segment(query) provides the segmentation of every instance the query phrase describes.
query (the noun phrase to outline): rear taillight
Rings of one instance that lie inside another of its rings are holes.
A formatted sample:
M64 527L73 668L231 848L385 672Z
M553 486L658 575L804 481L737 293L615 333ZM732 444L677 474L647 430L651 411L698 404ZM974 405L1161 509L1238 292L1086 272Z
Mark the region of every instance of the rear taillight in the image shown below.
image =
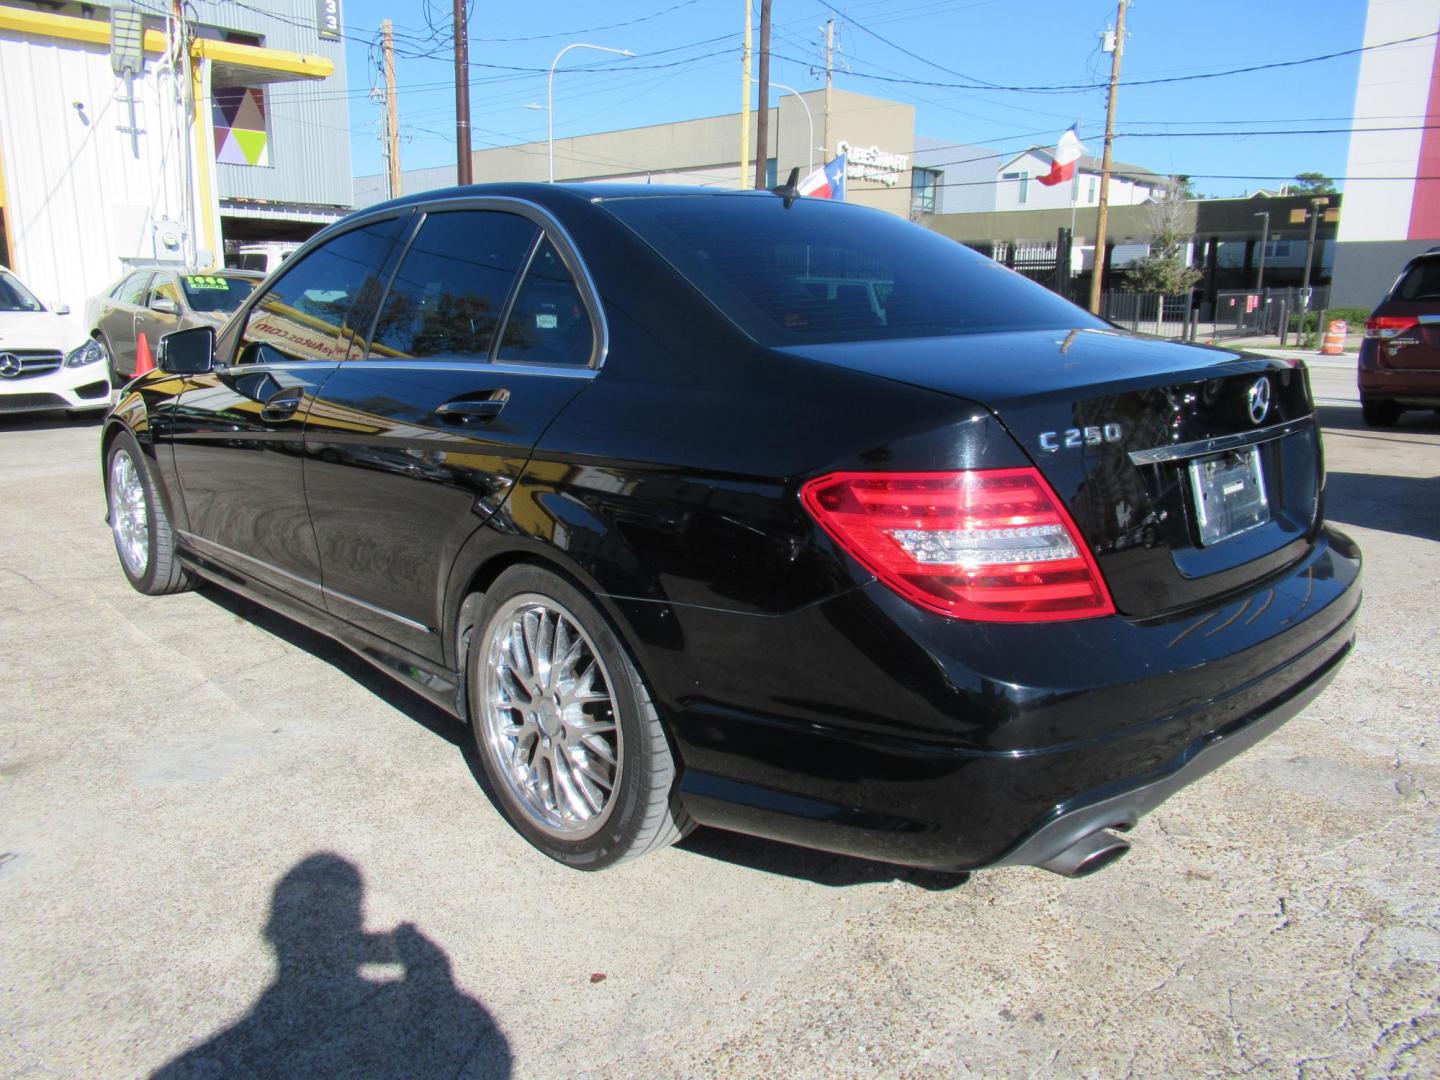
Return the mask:
M1382 339L1394 337L1415 324L1416 320L1413 316L1372 316L1365 324L1364 337L1369 338L1378 338Z
M805 483L800 492L803 505L834 540L886 585L918 605L943 614L971 620L1021 622L1073 619L1114 614L1114 608L1098 568L1068 514L1038 471L1029 467L940 473L833 473Z

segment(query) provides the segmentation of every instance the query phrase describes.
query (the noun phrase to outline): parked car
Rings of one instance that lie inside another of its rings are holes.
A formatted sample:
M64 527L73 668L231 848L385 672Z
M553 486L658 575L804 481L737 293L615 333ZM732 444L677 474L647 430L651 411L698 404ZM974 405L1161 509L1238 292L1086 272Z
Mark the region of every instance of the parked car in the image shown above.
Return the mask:
M108 409L111 403L111 388L98 345L67 317L68 307L50 311L10 270L0 267L0 414L63 409L73 415Z
M105 350L114 379L122 382L134 377L137 370L139 336L144 335L152 356L162 334L199 325L219 325L240 306L264 275L247 271L197 271L169 268L144 268L128 273L87 304L87 321L93 336Z
M265 275L274 271L300 247L299 242L280 241L266 241L242 244L233 252L226 255L225 264L227 268L255 271Z
M514 827L545 854L593 870L670 844L697 823L895 863L952 870L1025 863L1076 876L1105 865L1129 846L1115 832L1301 711L1332 678L1352 648L1360 596L1360 551L1323 521L1320 439L1303 364L1128 335L957 243L883 212L784 194L631 186L519 184L457 188L389 202L354 215L316 236L227 321L163 338L157 372L132 383L102 434L109 517L123 572L142 593L170 593L209 579L321 629L470 724L496 800ZM884 287L815 289L806 280L848 276Z
M1415 257L1407 263L1393 287L1367 320L1358 360L1358 383L1364 421L1372 426L1391 427L1406 409L1433 409L1440 413L1440 247Z

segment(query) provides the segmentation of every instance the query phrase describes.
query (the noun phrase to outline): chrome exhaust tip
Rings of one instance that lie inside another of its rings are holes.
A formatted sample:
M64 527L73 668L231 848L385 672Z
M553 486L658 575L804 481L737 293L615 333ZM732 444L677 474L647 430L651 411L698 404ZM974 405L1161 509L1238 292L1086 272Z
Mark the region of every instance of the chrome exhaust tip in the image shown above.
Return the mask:
M1096 872L1116 861L1127 853L1131 846L1129 841L1104 829L1100 829L1085 836L1044 862L1037 864L1040 868L1070 878L1081 878Z

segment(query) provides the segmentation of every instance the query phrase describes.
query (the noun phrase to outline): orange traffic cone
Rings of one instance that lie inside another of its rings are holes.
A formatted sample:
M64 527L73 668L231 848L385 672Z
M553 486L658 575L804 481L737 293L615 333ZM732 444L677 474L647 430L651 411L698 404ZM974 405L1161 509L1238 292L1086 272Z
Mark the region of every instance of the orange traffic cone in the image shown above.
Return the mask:
M1328 324L1319 355L1335 356L1343 355L1345 338L1348 331L1348 326L1346 322L1341 320L1332 320Z
M145 333L138 334L137 348L136 375L137 376L153 371L155 367L150 348Z

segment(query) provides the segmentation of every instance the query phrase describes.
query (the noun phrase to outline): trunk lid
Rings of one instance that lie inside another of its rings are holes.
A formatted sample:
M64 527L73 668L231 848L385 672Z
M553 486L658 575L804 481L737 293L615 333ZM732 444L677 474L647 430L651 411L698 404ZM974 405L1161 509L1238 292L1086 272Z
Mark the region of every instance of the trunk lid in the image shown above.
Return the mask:
M1065 504L1100 567L1120 614L1142 618L1189 607L1242 587L1306 554L1319 526L1321 453L1304 365L1221 349L1180 344L1105 330L1059 330L807 346L786 352L955 395L988 407L1027 453Z

